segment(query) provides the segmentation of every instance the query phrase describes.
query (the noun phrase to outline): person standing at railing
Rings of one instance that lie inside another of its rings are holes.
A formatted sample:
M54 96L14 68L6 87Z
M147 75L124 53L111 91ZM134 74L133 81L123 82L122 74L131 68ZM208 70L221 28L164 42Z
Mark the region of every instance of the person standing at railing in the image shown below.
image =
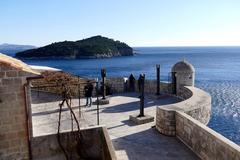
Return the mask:
M92 83L89 82L91 81L87 81L87 84L84 88L86 100L86 106L87 106L91 107L92 103L92 97L93 87Z

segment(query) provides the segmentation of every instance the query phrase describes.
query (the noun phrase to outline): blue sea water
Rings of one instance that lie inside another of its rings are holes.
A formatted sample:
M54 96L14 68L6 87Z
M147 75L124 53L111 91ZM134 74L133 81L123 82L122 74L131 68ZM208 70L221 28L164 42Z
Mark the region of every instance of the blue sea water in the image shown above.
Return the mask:
M155 64L161 64L161 80L168 81L171 68L178 61L185 59L194 65L196 72L196 86L205 90L211 94L212 98L212 112L211 119L208 125L211 128L240 145L240 47L137 47L133 49L138 53L132 57L119 57L108 59L95 59L73 60L27 60L26 63L36 65L44 65L59 68L63 70L77 75L89 77L100 77L100 68L107 68L107 76L124 76L128 77L132 72L137 78L140 73L145 73L147 78L154 79L156 74L155 71Z

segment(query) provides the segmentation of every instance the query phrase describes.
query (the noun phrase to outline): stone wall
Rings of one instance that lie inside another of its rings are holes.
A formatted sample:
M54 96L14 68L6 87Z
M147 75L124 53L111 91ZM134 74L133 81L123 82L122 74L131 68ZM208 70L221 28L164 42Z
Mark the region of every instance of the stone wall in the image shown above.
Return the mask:
M125 91L126 90L124 82L124 79L121 77L109 77L111 78L107 78L106 82L107 84L111 89L113 93L121 93Z
M108 84L111 88L113 93L119 93L126 92L128 84L125 84L124 79L123 77L109 77L111 78L107 78L107 86ZM156 94L157 90L157 84L156 80L150 80L146 79L145 82L145 89L144 87L145 93L153 94ZM169 83L164 82L160 82L160 93L166 93L170 94L171 92L171 84ZM135 91L138 92L138 84L136 80L135 83Z
M82 130L81 129L82 137L81 146L76 142L74 134L76 134L76 132L68 132L62 133L61 132L60 137L62 144L66 151L68 155L72 157L72 159L80 159L80 157L84 159L97 159L112 160L116 160L116 157L114 149L106 128L101 126L97 126L99 127L94 127ZM59 145L56 134L51 134L53 135L46 135L37 137L33 137L32 142L32 150L33 160L65 160L65 157Z
M192 87L185 87L177 94L183 101L173 104L157 107L156 120L156 127L159 132L166 135L171 136L176 136L191 149L202 159L207 160L213 160L240 159L240 146L239 146L208 127L205 125L209 122L211 110L211 96L207 93L198 88Z
M145 86L144 90L145 88L145 93L156 94L157 92L157 81L155 80L145 80L145 84L144 88ZM162 93L167 94L165 93L170 94L171 92L171 84L169 83L164 82L160 82L160 93L164 94Z
M186 114L182 112L176 111L175 118L176 116L176 136L184 143L196 153L201 159L208 160L239 160L240 158L240 146L239 146L208 127L204 125L187 114Z
M206 92L200 89L193 87L184 87L183 86L182 91L178 92L177 96L184 100L178 103L166 105L159 107L157 107L156 116L156 127L159 132L166 135L171 136L175 136L176 134L176 125L175 112L178 111L184 112L190 115L191 116L206 125L209 121L211 112L211 96Z
M156 127L158 131L162 134L169 136L175 136L176 134L176 128L175 111L173 110L161 110L157 108L156 113Z
M14 68L7 64L1 63L0 66L0 155L1 159L29 159L28 142L28 138L27 119L25 103L24 85L26 82L26 77L33 74Z
M180 88L177 93L177 95L180 99L185 100L190 98L193 94L193 92L186 87L180 87Z

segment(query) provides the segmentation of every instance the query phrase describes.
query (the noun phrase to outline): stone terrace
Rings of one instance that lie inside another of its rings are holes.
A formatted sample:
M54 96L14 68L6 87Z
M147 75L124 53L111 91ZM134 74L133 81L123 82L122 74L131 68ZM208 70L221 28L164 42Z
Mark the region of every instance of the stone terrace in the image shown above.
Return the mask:
M185 160L200 159L179 140L175 137L169 137L162 135L154 129L155 122L140 125L136 125L129 121L129 116L139 112L139 102L138 95L133 93L117 94L110 97L110 104L106 105L100 106L100 124L107 126L109 134L112 140L118 159L144 160L147 159L156 160L160 159L167 160L179 159ZM38 97L36 92L33 92L32 97L33 134L35 136L43 135L57 132L58 108L59 98L54 95L44 93L40 93ZM156 106L174 103L180 101L176 98L167 96L163 96L159 98L152 95L146 97L145 101L145 113L155 117L156 113ZM82 127L92 126L97 124L97 115L96 106L94 105L91 107L81 107L82 112L80 121ZM70 130L71 126L69 112L66 108L64 108L62 120L62 130ZM79 102L76 98L73 103L74 112L79 115L77 106ZM85 105L85 100L81 99L81 105Z

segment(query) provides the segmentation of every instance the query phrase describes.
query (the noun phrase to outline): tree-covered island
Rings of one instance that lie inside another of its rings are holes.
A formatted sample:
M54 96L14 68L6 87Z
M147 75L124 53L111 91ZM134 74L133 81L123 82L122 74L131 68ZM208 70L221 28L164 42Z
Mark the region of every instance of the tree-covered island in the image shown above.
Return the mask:
M104 37L100 36L95 36L86 39L75 41L70 41L56 42L46 46L34 49L32 49L16 53L16 57L22 59L74 59L95 58L108 58L118 56L134 56L133 49L126 44L125 43Z

